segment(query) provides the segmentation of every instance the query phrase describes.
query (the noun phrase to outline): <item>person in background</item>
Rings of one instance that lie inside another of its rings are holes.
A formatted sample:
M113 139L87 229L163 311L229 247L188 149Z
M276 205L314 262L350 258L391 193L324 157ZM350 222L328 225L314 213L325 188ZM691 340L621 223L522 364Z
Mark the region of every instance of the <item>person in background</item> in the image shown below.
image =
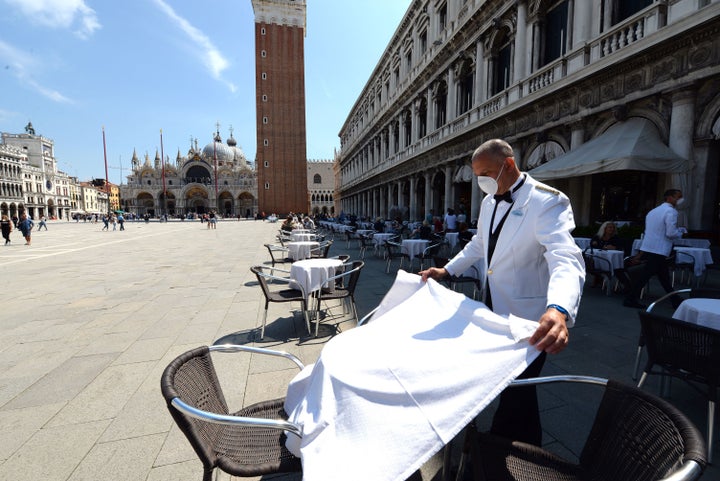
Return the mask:
M442 268L432 267L419 273L424 281L428 278L439 280L448 275L459 276L481 259L486 275L485 304L494 312L502 316L513 315L537 321L537 328L529 340L541 353L518 378L538 377L548 353L555 354L563 350L569 342L568 328L575 323L585 279L585 268L581 252L570 233L575 227L572 208L566 195L534 179L518 169L511 146L501 139L485 141L472 155L472 168L480 188L487 194L481 203L478 232L462 250ZM490 430L493 434L537 445L541 444L542 436L537 395L535 387L516 387L503 390Z
M636 265L645 262L644 267L633 281L622 305L628 307L645 309L645 305L639 302L639 293L652 276L657 276L665 292L671 292L673 288L670 280L669 267L670 262L669 257L672 252L673 241L680 238L688 232L685 228L677 226L677 209L684 201L682 193L679 189L669 189L663 193L664 202L647 214L645 220L645 230L638 253L631 262ZM670 298L673 307L677 307L683 300L676 295Z
M606 221L601 225L596 234L591 240L590 246L595 249L614 250L618 249L621 244L621 240L617 234L617 229L615 224L610 221Z
M18 229L20 230L26 241L25 245L30 246L31 244L31 235L34 223L27 215L28 214L22 213L18 225Z
M10 238L10 234L13 228L13 224L9 217L5 214L3 214L0 221L0 227L2 234L2 236L5 240L5 245L7 245L11 242Z
M41 216L38 226L38 228L37 230L39 231L44 227L47 232L46 216Z
M447 232L457 232L457 217L454 212L455 209L449 208L444 218L444 224Z

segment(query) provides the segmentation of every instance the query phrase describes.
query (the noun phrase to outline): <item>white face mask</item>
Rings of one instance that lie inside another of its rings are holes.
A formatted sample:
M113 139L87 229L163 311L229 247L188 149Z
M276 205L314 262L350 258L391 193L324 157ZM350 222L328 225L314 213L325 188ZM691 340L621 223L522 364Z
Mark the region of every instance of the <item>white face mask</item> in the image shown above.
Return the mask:
M489 195L494 195L497 193L498 187L497 179L500 177L504 168L504 162L496 178L494 179L488 176L478 176L477 181L479 188L484 192Z
M684 198L681 198L676 201L675 207L678 208L682 205L684 204L685 200Z

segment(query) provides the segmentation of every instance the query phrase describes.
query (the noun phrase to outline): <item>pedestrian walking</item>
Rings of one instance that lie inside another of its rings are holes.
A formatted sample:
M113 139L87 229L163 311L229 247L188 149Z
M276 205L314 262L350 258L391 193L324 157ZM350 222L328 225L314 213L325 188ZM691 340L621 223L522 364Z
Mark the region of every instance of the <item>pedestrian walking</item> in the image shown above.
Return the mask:
M31 244L31 233L34 226L34 222L26 215L28 214L23 213L20 218L18 225L18 227L24 237L26 241L25 245L30 246Z
M5 245L7 245L11 242L10 238L10 234L12 231L13 223L7 215L3 213L0 223L0 227L2 235L5 240Z
M124 218L122 214L118 214L117 221L118 222L120 227L119 228L120 231L124 231L125 230L124 225Z
M46 216L41 216L38 226L38 228L37 230L39 231L44 227L47 232Z
M103 215L103 216L102 220L104 225L102 229L104 231L108 231L109 229L109 219L108 215Z

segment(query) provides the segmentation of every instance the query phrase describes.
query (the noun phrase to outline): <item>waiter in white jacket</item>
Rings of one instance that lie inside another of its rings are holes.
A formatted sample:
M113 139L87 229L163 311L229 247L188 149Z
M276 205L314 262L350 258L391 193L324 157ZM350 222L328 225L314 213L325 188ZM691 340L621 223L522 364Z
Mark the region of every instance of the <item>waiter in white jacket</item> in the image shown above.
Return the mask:
M443 268L430 268L420 272L424 281L429 277L439 280L448 275L460 275L481 259L486 277L485 304L496 313L505 316L511 314L538 322L538 328L528 342L543 352L518 378L539 376L547 353L558 353L568 345L568 327L572 327L577 313L585 277L585 269L581 251L570 235L575 226L569 199L564 194L535 180L518 169L511 146L503 140L493 138L476 149L472 157L472 167L480 188L487 194L481 204L477 235ZM492 433L538 445L543 441L535 387L509 388L503 392L491 428Z

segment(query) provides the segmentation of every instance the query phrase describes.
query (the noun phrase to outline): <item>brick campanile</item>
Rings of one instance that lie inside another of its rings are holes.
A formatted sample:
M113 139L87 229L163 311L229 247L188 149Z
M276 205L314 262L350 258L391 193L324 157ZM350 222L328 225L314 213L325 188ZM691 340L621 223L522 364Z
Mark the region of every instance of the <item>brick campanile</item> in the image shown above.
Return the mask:
M304 42L306 19L306 0L252 0L255 17L256 108L257 136L256 166L258 178L258 209L268 214L275 213L282 215L291 212L307 212L309 208L307 180L307 163L304 72Z

